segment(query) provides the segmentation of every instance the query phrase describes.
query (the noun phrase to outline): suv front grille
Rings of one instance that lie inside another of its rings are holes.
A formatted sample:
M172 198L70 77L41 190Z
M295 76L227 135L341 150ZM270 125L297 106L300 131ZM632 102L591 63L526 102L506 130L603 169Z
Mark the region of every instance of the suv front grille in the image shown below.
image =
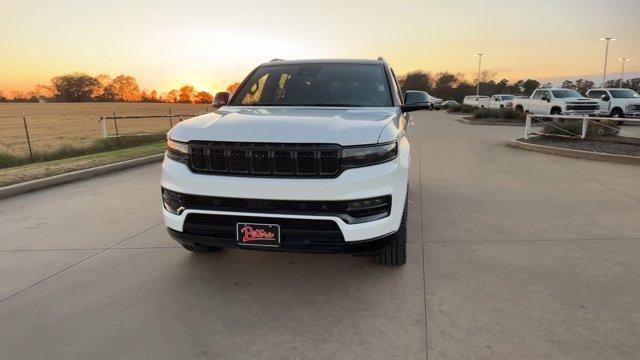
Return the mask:
M192 234L210 236L220 239L227 240L236 240L236 223L249 223L276 224L280 226L280 230L281 242L286 244L307 243L340 243L344 242L343 236L338 226L334 221L328 220L317 220L244 216L226 215L202 214L195 213L187 215L183 229L185 233Z
M328 144L286 144L252 143L210 142L190 142L189 164L192 171L202 173L238 175L265 176L334 177L338 174L340 167L339 162L341 150L341 146Z

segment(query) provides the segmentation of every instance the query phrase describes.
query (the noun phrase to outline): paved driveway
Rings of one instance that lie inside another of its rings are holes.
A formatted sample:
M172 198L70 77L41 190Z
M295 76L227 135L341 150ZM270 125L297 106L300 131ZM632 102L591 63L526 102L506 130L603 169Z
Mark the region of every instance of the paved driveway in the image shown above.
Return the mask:
M0 204L0 350L2 359L119 359L126 358L167 359L211 358L255 359L639 359L640 348L640 167L564 158L507 148L503 143L519 135L521 128L465 125L438 111L418 114L411 135L413 139L409 227L409 261L402 269L379 267L367 259L336 255L282 254L231 250L206 256L193 255L177 247L166 234L161 222L157 164L4 200Z

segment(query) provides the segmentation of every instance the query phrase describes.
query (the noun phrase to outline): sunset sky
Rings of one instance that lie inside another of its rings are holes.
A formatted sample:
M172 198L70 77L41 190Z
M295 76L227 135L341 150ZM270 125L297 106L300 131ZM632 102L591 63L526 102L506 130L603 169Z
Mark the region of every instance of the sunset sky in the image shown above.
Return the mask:
M51 76L77 71L92 74L128 74L136 77L141 87L163 92L187 83L204 90L215 92L242 78L255 66L272 58L376 58L383 55L400 74L412 70L463 72L470 80L477 68L477 51L489 54L483 60L483 68L497 72L497 78L517 79L528 77L541 79L560 77L574 79L580 76L602 74L604 43L598 38L612 35L618 39L611 44L608 68L612 78L618 76L620 69L619 57L631 57L624 72L640 72L640 0L527 0L378 1L374 0L340 1L280 0L268 1L141 1L0 0L0 90L28 90L38 83L48 84Z

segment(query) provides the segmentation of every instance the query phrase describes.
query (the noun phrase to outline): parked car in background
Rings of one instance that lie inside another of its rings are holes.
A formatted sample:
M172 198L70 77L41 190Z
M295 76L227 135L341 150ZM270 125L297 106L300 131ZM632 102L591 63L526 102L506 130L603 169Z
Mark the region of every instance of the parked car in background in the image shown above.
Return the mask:
M492 96L489 102L489 108L501 109L502 108L513 108L513 101L515 100L515 96L514 95L504 94L498 94L496 95L492 95Z
M545 88L535 90L531 96L526 99L514 99L514 108L518 111L542 115L575 115L579 114L596 115L599 109L599 102L588 99L583 96L578 92L574 90L562 88Z
M488 96L484 96L480 95L479 96L471 95L470 96L466 96L463 100L463 104L466 105L475 106L480 108L484 108L489 106L489 103L490 99Z
M633 117L640 118L640 95L636 92L630 89L618 88L597 88L587 91L587 97L594 100L599 101L600 107L598 115L602 116L623 118L626 117Z
M432 109L439 110L443 107L443 100L439 98L429 95L432 105Z
M454 100L447 100L442 103L442 107L446 109L452 107L457 106L461 106L459 105L461 104Z

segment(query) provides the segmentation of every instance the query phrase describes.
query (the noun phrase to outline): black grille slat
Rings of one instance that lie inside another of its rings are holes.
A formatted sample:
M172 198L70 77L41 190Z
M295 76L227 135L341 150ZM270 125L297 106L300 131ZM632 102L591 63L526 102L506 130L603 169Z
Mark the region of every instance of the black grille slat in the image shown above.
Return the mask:
M274 159L274 173L279 174L288 175L293 174L293 165L292 161L293 155L292 151L280 150L276 150L273 157Z
M320 156L320 174L334 174L338 172L339 168L338 158L339 152L337 151L321 151Z
M270 174L270 167L269 150L254 150L251 154L251 165L252 173L263 174Z
M217 172L222 172L226 171L226 166L225 153L223 149L211 149L209 153L210 166L212 171Z
M235 173L248 174L250 171L250 160L247 154L247 150L243 149L238 150L237 148L233 150L229 150L228 159L229 157L229 172Z
M312 175L316 173L314 164L315 162L315 151L296 151L296 163L297 173L301 175Z
M191 165L194 169L199 170L207 170L207 168L205 158L205 148L196 147L191 150Z
M192 172L249 176L299 177L336 177L340 171L340 162L341 146L333 144L297 144L210 142L197 141L190 143L190 163Z

